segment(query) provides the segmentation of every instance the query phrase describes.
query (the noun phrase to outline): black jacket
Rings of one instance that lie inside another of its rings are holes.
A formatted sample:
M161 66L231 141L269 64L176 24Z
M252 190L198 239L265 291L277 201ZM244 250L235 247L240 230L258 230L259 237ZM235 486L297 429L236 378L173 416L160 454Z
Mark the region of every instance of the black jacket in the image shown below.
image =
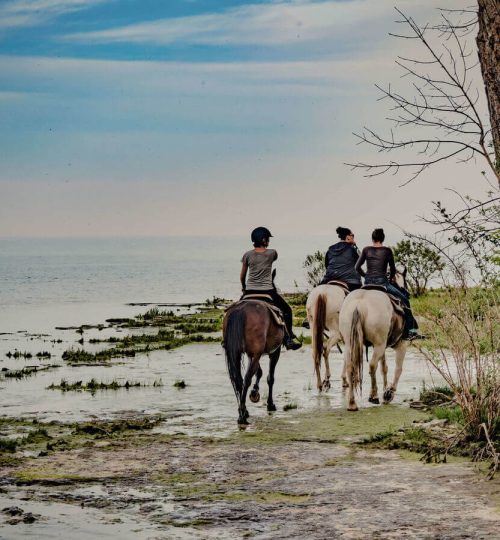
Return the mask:
M355 270L355 265L359 256L359 252L356 246L347 242L342 241L330 246L326 254L325 261L326 273L322 283L326 283L331 280L339 280L351 284L361 284L361 277Z

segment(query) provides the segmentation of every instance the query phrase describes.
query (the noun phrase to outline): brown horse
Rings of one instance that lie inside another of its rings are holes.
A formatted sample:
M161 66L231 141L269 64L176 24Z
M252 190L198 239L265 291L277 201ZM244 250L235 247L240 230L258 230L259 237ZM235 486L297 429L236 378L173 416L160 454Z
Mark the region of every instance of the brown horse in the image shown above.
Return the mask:
M249 415L246 405L246 397L253 377L256 376L256 381L250 394L251 401L256 402L260 401L259 384L262 374L262 370L260 366L260 359L263 354L268 354L270 361L269 374L267 379L269 390L267 402L267 411L276 411L272 396L275 368L280 356L280 350L284 337L284 326L278 324L265 302L258 300L245 300L229 308L224 317L223 324L223 340L228 371L238 402L238 424L248 424L247 420ZM244 352L249 358L248 366L244 379L242 375L242 361Z

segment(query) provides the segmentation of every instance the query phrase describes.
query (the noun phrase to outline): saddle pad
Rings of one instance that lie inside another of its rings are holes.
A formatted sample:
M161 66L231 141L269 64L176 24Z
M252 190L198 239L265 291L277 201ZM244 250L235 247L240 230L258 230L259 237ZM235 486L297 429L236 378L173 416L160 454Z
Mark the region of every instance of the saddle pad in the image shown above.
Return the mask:
M327 283L329 285L335 285L341 287L345 293L347 295L350 291L346 283L341 281L336 280L332 280Z
M400 299L388 293L387 294L391 302L396 313L400 314L400 315L404 316L404 307L402 304Z
M392 314L391 327L387 341L387 347L394 347L400 341L403 334L404 326L404 320L402 326L400 317L396 311Z
M242 300L251 300L249 299L261 300L265 301L272 302L273 300L271 296L267 294L257 293L253 293L251 294L244 294L242 298Z
M237 301L232 304L225 309L226 312L235 307L244 303L248 301L256 301L267 307L271 315L275 321L279 326L285 326L285 324L282 311L276 306L263 299L255 298L255 296L260 296L267 297L272 300L269 295L248 295L248 297L244 297Z
M370 284L366 284L362 286L361 289L368 290L377 290L388 293L387 292L387 290L385 286L384 285Z

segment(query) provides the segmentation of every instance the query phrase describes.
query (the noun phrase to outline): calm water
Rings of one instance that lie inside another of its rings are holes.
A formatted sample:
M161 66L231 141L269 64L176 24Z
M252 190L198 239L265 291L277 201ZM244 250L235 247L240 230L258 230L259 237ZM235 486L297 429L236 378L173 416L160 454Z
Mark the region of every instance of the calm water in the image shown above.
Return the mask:
M129 315L139 310L126 306L130 302L181 303L202 301L213 296L236 298L239 293L240 256L250 247L248 239L236 237L224 238L172 238L43 239L0 239L0 332L23 330L34 332L48 331L52 326L101 322L105 317ZM326 237L273 239L272 246L279 252L277 285L285 291L291 291L304 285L304 272L302 263L307 254L319 249L326 250L331 238Z

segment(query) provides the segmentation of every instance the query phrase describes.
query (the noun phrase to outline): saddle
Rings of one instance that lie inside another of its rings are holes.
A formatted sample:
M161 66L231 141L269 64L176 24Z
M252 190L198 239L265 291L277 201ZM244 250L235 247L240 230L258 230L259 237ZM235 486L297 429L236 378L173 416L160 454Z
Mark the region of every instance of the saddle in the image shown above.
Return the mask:
M338 286L342 289L346 296L348 295L350 291L348 286L345 282L337 280L332 280L327 282L328 285L333 285Z
M285 326L285 324L282 311L276 306L272 303L273 301L271 296L266 294L259 294L255 293L253 294L244 295L241 299L233 303L225 309L225 313L226 312L232 309L249 301L256 301L260 303L268 309L272 317L276 323L280 326Z

